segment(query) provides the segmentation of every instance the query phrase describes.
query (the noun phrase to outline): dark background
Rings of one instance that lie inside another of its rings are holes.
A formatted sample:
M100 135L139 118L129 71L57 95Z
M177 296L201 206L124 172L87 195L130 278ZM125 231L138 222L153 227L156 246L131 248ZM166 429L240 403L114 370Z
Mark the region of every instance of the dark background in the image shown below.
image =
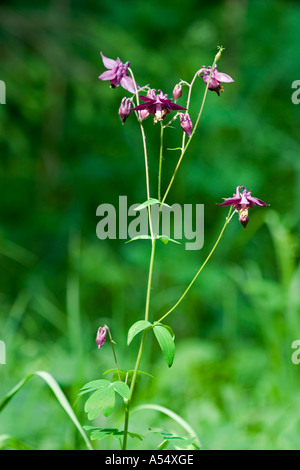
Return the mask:
M146 240L125 245L123 240L100 241L96 236L96 208L103 202L117 205L119 195L128 195L128 205L146 200L144 165L140 132L133 115L123 127L117 112L125 91L120 87L113 90L97 77L105 70L99 53L129 62L138 83L161 89L170 96L179 79L190 81L198 68L212 63L218 45L226 47L217 68L235 78L220 97L209 91L201 122L166 202L205 204L205 244L201 251L185 251L184 245L158 244L150 316L156 319L176 302L207 255L220 230L227 210L215 204L233 193L237 185L245 185L256 196L271 204L268 208L252 208L246 230L233 218L216 252L187 297L168 321L176 333L176 357L169 371L156 344L149 340L141 368L156 377L141 381L135 403L156 403L174 410L194 428L207 449L299 449L299 367L291 362L291 343L300 337L299 197L300 185L299 141L300 107L291 103L292 81L300 79L299 51L300 4L288 1L219 1L212 4L196 1L57 1L45 2L2 1L0 11L1 80L6 84L6 105L0 105L0 257L0 337L7 345L6 365L0 365L0 399L26 374L42 369L52 373L73 404L80 387L114 365L109 344L99 352L95 343L96 329L107 322L112 330L121 368L133 368L139 341L125 346L129 325L143 317L150 247ZM34 449L81 448L82 442L52 395L36 378L19 393L1 415L0 433L13 435ZM150 118L144 123L148 141L151 194L156 198L159 131ZM156 412L149 412L132 419L132 431L144 433L150 426L172 431L174 424ZM163 183L165 189L176 163L175 152L165 152ZM194 90L191 115L195 118L205 87L200 78ZM99 418L100 425L115 426L115 418L122 419L120 406L110 420ZM169 131L165 146L177 147L179 133ZM74 407L82 424L89 424L84 413L82 399ZM132 448L152 446L151 439L142 443L133 439L129 443ZM115 447L115 442L100 441L98 448Z

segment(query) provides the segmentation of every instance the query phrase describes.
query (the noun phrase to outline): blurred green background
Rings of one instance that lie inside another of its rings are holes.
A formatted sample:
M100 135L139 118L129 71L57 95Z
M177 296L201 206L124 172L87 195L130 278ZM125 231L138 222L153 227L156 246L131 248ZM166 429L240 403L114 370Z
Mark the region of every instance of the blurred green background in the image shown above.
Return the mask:
M217 69L232 76L236 82L226 85L221 97L209 92L200 126L168 197L167 203L205 203L205 244L201 251L186 251L183 244L158 245L152 294L151 317L156 319L175 303L205 258L219 233L227 210L215 204L232 195L237 185L244 185L271 207L252 209L246 232L234 217L218 249L189 294L169 320L176 334L176 354L174 364L169 371L156 344L149 337L141 368L155 376L140 381L135 404L154 403L171 408L195 429L205 449L300 449L300 366L291 362L291 343L300 337L299 193L300 189L300 107L291 102L291 83L300 78L300 4L292 1L229 0L210 3L194 0L56 1L2 1L0 10L1 78L6 84L6 105L0 105L0 258L0 337L6 344L6 365L0 365L0 399L27 374L41 369L53 374L73 405L80 387L114 365L109 344L98 352L95 342L97 328L106 323L112 331L121 368L133 368L139 341L126 345L128 326L143 317L150 246L146 240L125 245L123 240L100 241L96 235L96 208L103 202L117 205L119 195L128 195L128 205L146 200L143 154L139 129L132 115L123 127L116 112L126 91L97 80L104 69L99 53L129 62L137 81L170 94L179 79L190 81L198 68L212 63L218 44L226 47ZM32 378L0 415L0 434L12 435L33 449L82 449L85 445L52 394L38 378ZM133 415L129 429L146 434L149 427L180 433L173 422L155 411ZM156 198L159 131L150 118L144 122L148 140L151 195ZM176 163L175 152L165 152L163 186L167 184ZM205 89L200 78L194 89L191 116L194 120ZM101 426L113 426L122 419L120 401L110 420L102 417L95 421ZM178 147L180 136L174 129L166 133L166 147ZM88 424L81 398L74 408L82 424ZM151 439L142 443L130 438L129 448L146 448L153 444ZM116 442L100 441L94 446L115 448Z

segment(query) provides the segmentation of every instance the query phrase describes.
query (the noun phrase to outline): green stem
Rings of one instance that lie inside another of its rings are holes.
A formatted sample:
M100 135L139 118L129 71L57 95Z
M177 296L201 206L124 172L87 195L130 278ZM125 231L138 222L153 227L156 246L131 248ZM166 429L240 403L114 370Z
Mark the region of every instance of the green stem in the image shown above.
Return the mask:
M159 204L161 201L161 176L162 168L163 150L163 135L164 127L161 121L161 125L160 144L160 149L159 162L158 181L158 196Z
M124 427L124 434L122 446L122 450L126 450L127 444L128 427L129 415L129 402L128 400L124 400L125 404L125 410Z
M148 201L150 198L150 187L149 180L148 159L147 151L146 138L144 128L142 122L138 116L138 112L136 112L139 123L142 136L143 147L145 164L146 189L147 197ZM139 97L138 90L134 75L130 67L128 70L130 74L134 84L136 100L137 101L137 105L139 105ZM153 242L153 230L151 216L151 210L149 205L148 208L148 213L150 232L152 240Z
M182 295L172 308L161 317L160 319L153 323L153 327L161 322L170 314L171 314L182 301L194 283L205 266L214 252L219 243L228 224L229 223L232 206L231 206L225 222L219 235L213 247L205 260L188 286Z
M113 354L116 366L118 376L119 380L120 382L121 380L118 364L116 355L114 345L115 343L112 338L110 330L108 326L106 326L109 336L111 345L112 347Z
M196 123L191 136L184 148L182 152L168 187L161 202L161 175L163 144L163 130L164 126L161 123L161 131L160 154L159 165L158 188L158 200L162 203L164 202L176 176L179 166L198 125L204 105L212 71L218 57L216 56L212 66L208 81ZM143 352L147 331L146 329L143 333L137 357L134 371L130 387L130 395L128 400L125 400L124 434L123 439L122 450L126 450L129 420L129 414L130 406L135 386L136 380ZM159 227L159 217L158 215L156 228L154 236L151 222L150 206L149 207L149 218L152 242L151 254L149 267L147 289L145 311L145 320L149 321L150 296L151 292L153 272L157 235ZM164 315L162 319L171 313L182 300L200 273L212 254L222 236L228 221L228 216L224 226L219 236L217 241L209 255L188 287L183 295L171 310ZM146 175L147 193L148 199L150 198L149 181L147 155L145 135L141 120L140 122L143 140L146 168ZM138 100L138 92L135 80L132 72L129 68L129 71L134 81L136 92L137 102ZM190 94L188 100L190 99Z

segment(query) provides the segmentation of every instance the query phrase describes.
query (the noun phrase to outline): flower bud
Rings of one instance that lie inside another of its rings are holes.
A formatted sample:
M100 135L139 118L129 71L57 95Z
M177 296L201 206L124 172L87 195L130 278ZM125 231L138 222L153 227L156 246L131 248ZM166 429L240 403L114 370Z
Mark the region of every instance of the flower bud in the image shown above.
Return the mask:
M173 96L175 103L182 95L182 88L180 84L176 84L173 90Z
M184 132L186 132L189 137L191 137L193 126L192 122L188 113L184 113L186 114L180 114L180 118L181 128L182 128Z
M97 346L98 344L98 349L101 349L106 340L107 328L105 325L104 327L100 327L97 332L96 340Z
M225 49L221 46L219 46L218 49L219 49L218 52L215 57L215 60L218 61L221 57L222 51Z
M131 99L129 98L124 97L121 102L121 104L119 110L119 115L123 124L125 124L126 119L127 119L130 114L131 108Z

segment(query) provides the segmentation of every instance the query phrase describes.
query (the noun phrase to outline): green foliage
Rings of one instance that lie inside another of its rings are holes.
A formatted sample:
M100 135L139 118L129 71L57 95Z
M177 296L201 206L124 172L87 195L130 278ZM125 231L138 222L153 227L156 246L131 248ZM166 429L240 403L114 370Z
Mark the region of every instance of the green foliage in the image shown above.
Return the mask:
M135 322L130 328L128 332L127 343L129 345L135 336L142 331L144 331L144 330L152 327L152 324L148 321L142 320L138 320L140 321Z
M84 426L84 430L91 431L90 438L92 440L100 440L111 436L118 439L124 435L124 431L120 430L116 428L102 428L90 426ZM139 434L135 433L129 431L128 434L131 438L136 438L142 441L143 440L143 436Z
M174 338L167 327L164 325L159 324L155 326L154 325L153 330L154 334L162 351L164 357L169 367L171 367L172 366L175 354L175 347Z
M89 382L82 387L79 396L88 393L93 392L86 402L84 408L89 420L93 420L102 412L105 417L108 417L112 412L115 406L115 392L119 394L122 398L127 399L129 398L130 392L129 388L127 384L121 381L110 382L109 380L100 379L98 380L94 380Z

